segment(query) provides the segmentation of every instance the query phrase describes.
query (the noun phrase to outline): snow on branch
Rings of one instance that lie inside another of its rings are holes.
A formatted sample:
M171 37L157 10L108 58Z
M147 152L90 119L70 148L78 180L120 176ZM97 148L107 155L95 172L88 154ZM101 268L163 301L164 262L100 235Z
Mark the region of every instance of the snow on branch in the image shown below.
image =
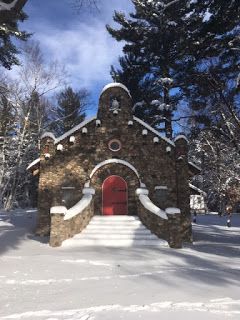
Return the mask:
M165 4L164 9L165 9L179 2L181 0L174 0L172 1L167 4Z
M0 1L0 11L8 11L12 10L15 6L17 4L18 0L14 0L10 3L6 3L2 1Z

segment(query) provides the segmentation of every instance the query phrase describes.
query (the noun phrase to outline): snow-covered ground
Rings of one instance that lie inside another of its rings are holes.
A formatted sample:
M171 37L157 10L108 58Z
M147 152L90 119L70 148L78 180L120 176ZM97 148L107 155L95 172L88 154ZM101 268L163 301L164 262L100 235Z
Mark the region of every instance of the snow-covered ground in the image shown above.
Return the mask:
M165 247L155 247L109 248L105 247L59 248L52 248L48 246L47 239L35 238L32 232L35 222L35 212L31 210L27 212L17 211L10 214L0 213L0 319L75 320L159 319L182 319L186 320L211 319L240 319L240 215L234 215L231 228L226 227L226 217L221 218L216 215L201 216L197 218L198 224L194 226L194 244L186 246L182 249L176 250Z

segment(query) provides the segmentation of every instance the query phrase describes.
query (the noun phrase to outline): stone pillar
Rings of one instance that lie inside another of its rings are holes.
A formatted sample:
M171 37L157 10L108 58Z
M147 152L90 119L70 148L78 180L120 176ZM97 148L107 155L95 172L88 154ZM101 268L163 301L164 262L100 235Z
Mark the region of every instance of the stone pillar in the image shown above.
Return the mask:
M49 182L50 180L50 172L48 172L47 167L48 163L51 159L55 153L55 147L54 143L55 139L54 135L51 133L46 133L41 137L40 160L41 158L40 165L39 181L38 194L38 214L36 234L42 236L49 235L50 231L50 209L52 205L52 199L53 191Z
M192 242L192 229L191 225L190 204L190 194L189 181L190 175L189 177L188 158L188 142L187 138L183 135L178 135L175 140L176 150L175 157L176 155L176 172L177 194L177 206L181 211L181 219L180 223L181 227L181 232L183 241Z
M167 208L166 211L166 213L168 217L168 227L169 235L168 242L170 247L173 248L177 249L182 248L182 242L183 242L181 230L181 213L179 209L177 208Z
M69 233L70 231L69 229L70 221L64 221L64 216L67 209L64 207L58 206L60 207L55 207L55 211L51 213L51 228L49 245L53 247L56 247L61 246L62 242L69 237Z

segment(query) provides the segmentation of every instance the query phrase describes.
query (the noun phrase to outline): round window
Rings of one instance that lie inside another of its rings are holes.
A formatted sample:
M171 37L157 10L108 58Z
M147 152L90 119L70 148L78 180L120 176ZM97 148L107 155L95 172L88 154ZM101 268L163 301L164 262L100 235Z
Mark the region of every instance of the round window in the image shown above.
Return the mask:
M108 146L110 150L115 152L120 150L121 148L121 142L119 140L113 139L115 140L111 140L108 145Z

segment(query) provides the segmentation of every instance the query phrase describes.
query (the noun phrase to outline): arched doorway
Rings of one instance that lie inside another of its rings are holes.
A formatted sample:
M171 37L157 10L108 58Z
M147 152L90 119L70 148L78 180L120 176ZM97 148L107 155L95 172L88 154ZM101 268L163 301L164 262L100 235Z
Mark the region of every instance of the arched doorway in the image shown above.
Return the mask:
M125 180L119 176L115 175L112 175L105 179L102 186L102 214L105 215L127 215L128 213L128 188L127 184Z

